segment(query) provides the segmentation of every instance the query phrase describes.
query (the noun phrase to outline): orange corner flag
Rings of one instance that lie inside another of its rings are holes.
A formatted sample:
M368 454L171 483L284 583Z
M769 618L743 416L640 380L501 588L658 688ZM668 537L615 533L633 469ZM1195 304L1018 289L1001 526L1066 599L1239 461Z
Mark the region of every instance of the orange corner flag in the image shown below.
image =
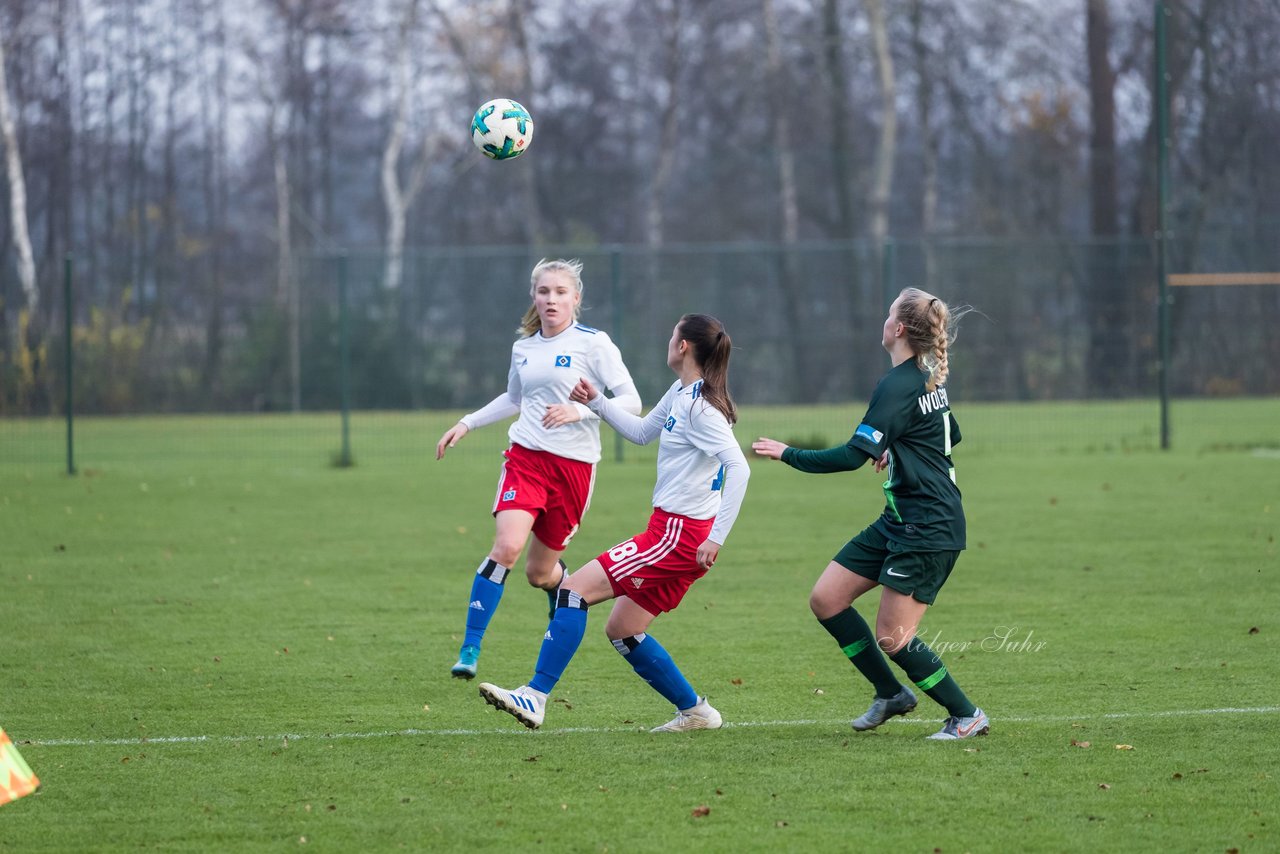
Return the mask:
M34 792L40 785L38 778L31 771L4 730L0 727L0 806Z

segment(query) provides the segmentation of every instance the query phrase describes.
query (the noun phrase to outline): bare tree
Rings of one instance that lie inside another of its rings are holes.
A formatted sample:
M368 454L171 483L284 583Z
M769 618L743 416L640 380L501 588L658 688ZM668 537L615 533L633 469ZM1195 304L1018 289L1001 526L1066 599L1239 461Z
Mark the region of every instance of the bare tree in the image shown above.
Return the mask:
M779 270L783 292L782 306L789 325L797 399L812 400L817 372L809 368L807 337L804 333L804 314L808 301L807 290L798 268L796 245L799 239L799 211L794 152L786 114L787 92L779 26L773 0L762 0L763 31L765 35L766 79L774 152L776 158L781 250Z
M897 124L896 104L897 98L893 61L883 0L863 0L869 19L882 106L881 124L875 164L871 202L872 214L871 235L879 252L883 250L889 227L889 208L896 148Z
M850 166L852 139L848 119L852 97L842 49L844 42L841 25L840 0L823 0L822 17L823 64L828 80L827 92L828 126L831 137L830 145L833 174L833 189L836 205L835 233L842 238L852 237L854 233L852 170Z
M6 60L3 39L0 39L0 135L3 139L10 193L10 208L12 240L17 256L18 275L31 323L37 322L40 305L40 299L27 215L27 198L22 155L20 150L13 109L11 105L5 66Z
M660 140L656 153L657 158L649 188L645 217L645 243L652 248L660 248L664 241L664 218L665 198L673 173L678 146L680 95L682 91L680 76L684 63L682 36L685 27L683 19L683 0L671 0L670 4L662 3L654 4L663 16L659 26L663 51L662 72L664 102L661 109Z
M226 20L224 3L214 4L213 21L206 20L207 7L202 0L197 0L199 8L198 24L204 49L200 51L198 64L200 80L200 114L202 137L201 190L204 213L204 226L209 238L209 286L205 312L205 351L200 373L200 389L206 399L218 389L224 340L225 288L225 270L229 181L227 162L228 67Z
M392 73L393 111L391 117L391 127L384 146L381 161L381 181L387 218L386 251L383 285L394 291L401 286L403 275L403 259L407 213L424 184L430 135L424 134L421 151L412 164L408 178L402 186L399 174L399 163L405 142L412 89L410 69L410 41L418 20L418 0L408 0L403 17L397 26Z
M1110 59L1111 27L1107 0L1085 0L1087 39L1086 49L1090 99L1091 132L1090 141L1090 203L1092 234L1100 236L1114 236L1118 230L1118 210L1116 177L1115 100L1116 77Z
M1091 127L1089 147L1089 190L1091 231L1097 237L1113 237L1118 230L1118 207L1115 162L1115 74L1110 57L1111 25L1107 0L1085 0L1086 50ZM1115 394L1128 386L1129 337L1118 333L1117 314L1122 323L1128 321L1133 299L1128 295L1133 285L1122 280L1114 266L1114 253L1105 245L1091 247L1085 291L1090 339L1086 381L1091 392L1103 395Z
M924 240L925 287L931 291L934 287L936 261L932 238L936 232L938 196L938 159L940 135L933 118L933 100L935 63L924 33L925 0L910 0L911 45L917 80L916 103L922 154L922 178L920 219L920 230Z
M537 13L537 6L534 0L511 0L510 6L511 20L511 33L516 43L516 52L520 62L519 71L523 84L520 88L531 105L537 91L533 58L536 52L531 48L528 31L528 21ZM528 241L535 246L544 242L546 238L546 230L539 195L536 165L532 162L518 165L525 206L525 223Z

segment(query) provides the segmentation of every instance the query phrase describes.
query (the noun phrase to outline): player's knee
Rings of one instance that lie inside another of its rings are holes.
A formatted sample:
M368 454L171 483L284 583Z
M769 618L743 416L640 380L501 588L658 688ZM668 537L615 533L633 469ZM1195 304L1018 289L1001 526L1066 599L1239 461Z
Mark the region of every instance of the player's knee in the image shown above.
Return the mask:
M815 587L811 592L809 599L809 605L815 617L820 620L830 618L848 606L848 602L842 602L829 592L819 587Z
M489 557L501 565L509 568L513 567L519 558L523 547L523 543L500 539L495 542Z
M905 645L907 638L903 636L902 632L894 629L877 626L877 644L883 653L890 656L897 653Z
M549 563L536 563L527 559L525 569L527 581L531 586L546 590L553 590L559 587L565 577L566 570L562 561L557 560Z

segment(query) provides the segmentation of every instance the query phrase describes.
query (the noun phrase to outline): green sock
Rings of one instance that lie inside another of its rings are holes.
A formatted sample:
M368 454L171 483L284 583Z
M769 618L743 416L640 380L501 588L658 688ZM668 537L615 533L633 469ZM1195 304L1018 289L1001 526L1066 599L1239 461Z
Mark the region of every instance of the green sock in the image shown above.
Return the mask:
M855 609L850 607L834 616L819 622L834 638L850 661L875 688L876 696L887 699L897 694L903 688L893 674L868 625Z
M890 657L922 691L946 709L951 716L970 717L977 709L960 688L936 654L922 641L914 637L897 652Z

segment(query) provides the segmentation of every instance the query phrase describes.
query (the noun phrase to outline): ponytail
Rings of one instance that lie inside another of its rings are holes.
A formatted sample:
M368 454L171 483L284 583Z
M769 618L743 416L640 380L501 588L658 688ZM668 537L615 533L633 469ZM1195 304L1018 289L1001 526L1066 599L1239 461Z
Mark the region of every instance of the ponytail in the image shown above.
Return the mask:
M731 425L737 422L737 411L728 389L728 369L732 346L731 339L721 322L712 316L703 314L686 314L678 321L679 338L686 341L691 345L702 375L701 397L722 413Z

